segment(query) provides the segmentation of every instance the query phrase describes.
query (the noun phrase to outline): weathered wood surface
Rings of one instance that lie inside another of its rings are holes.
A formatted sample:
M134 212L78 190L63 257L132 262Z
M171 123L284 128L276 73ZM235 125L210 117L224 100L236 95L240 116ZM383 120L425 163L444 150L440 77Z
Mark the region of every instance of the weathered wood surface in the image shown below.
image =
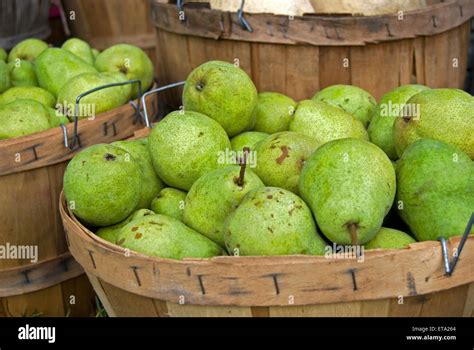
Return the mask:
M70 244L71 253L87 272L100 280L106 293L130 293L133 298L144 297L179 304L181 300L187 305L262 307L319 305L326 304L420 296L466 285L474 281L474 236L468 239L455 273L450 278L445 275L440 244L436 242L424 242L412 244L409 248L398 250L379 250L366 252L365 261L361 263L347 259L328 259L324 257L297 256L277 257L218 257L211 259L193 259L181 261L148 257L132 252L128 255L126 250L102 240L86 229L69 213L62 199L61 214ZM450 252L458 245L460 238L456 237L449 240Z

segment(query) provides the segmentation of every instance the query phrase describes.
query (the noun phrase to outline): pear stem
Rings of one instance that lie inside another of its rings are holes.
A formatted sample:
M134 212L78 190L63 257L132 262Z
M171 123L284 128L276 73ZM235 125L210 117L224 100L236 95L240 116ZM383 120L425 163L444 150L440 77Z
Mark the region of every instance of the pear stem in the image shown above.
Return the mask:
M240 172L239 177L237 181L237 185L241 187L243 186L244 182L245 171L246 169L247 157L250 150L248 147L244 147L243 149L243 153L244 155L240 162Z
M353 223L349 224L348 226L351 236L352 244L353 246L357 246L358 245L357 232L357 224Z

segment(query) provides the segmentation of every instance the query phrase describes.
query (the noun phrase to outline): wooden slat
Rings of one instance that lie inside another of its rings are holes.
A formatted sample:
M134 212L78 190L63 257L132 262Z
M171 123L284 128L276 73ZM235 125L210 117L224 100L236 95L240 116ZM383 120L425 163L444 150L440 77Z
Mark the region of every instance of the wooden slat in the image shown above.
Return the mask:
M350 47L319 47L320 56L319 61L320 62L319 77L319 83L320 89L337 84L351 84L351 72ZM318 78L317 76L312 78Z
M311 98L320 88L319 83L320 67L319 56L320 58L319 47L305 45L300 47L290 46L286 47L286 84L285 94L298 101Z
M470 283L468 291L466 297L466 302L463 313L462 317L474 317L474 283Z

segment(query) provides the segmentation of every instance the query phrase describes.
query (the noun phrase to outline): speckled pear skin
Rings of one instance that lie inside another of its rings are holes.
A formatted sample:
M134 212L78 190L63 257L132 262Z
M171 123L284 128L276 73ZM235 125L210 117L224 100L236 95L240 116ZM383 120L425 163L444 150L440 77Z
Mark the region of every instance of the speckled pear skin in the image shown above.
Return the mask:
M5 91L9 89L11 85L11 83L8 70L8 66L5 62L1 61L0 62L0 94Z
M22 60L26 60L31 62L35 62L36 58L43 52L48 48L48 44L41 40L33 38L29 38L22 41L15 46L10 52L8 58L8 62L14 62L17 58Z
M395 121L394 126L394 139L397 153L400 157L404 150L412 143L421 138L429 138L445 142L456 147L474 159L474 97L461 90L455 89L431 89L420 92L409 99L408 104L418 105L420 110L420 114L419 118L402 118Z
M33 64L30 62L25 60L21 60L18 62L15 61L8 63L8 68L12 87L13 86L37 86L38 84Z
M68 118L63 115L57 110L53 108L47 107L46 108L48 112L50 125L53 129L54 127L58 127L62 124L65 125L69 123L70 122Z
M237 182L239 177L241 166L229 166L224 168L215 170L204 175L195 182L188 193L186 198L183 216L183 222L190 227L224 247L224 223L227 217L239 204L247 193L253 190L264 186L263 182L248 168L245 172L243 186L239 186Z
M235 136L231 140L231 146L233 151L238 152L243 152L244 147L248 147L250 150L254 150L256 144L260 141L264 139L270 135L262 132L251 131L247 131Z
M49 114L47 110L43 105L36 101L30 100L17 100L4 104L0 104L0 140L23 136L42 131L50 128L49 118Z
M143 217L150 215L155 215L156 213L150 210L146 209L139 209L126 218L125 220L117 224L105 227L101 227L95 232L97 236L114 244L116 244L116 239L118 234L123 227L131 222Z
M302 133L286 131L274 134L259 142L256 147L257 157L257 165L254 171L267 186L280 187L297 194L299 193L298 185L301 171L306 161L321 144L315 139Z
M372 240L371 240L364 245L366 249L401 249L407 247L408 245L416 242L416 240L406 233L398 230L382 227Z
M68 205L75 216L88 225L96 227L113 225L126 219L136 208L141 198L142 178L140 166L125 150L114 146L103 144L96 144L79 153L69 162L64 175L64 194Z
M200 113L190 111L180 112L176 111L169 114L153 128L148 139L148 145L155 170L160 178L169 186L188 191L196 180L209 171L225 166L225 164L220 164L219 159L220 152L230 149L230 142L223 128L214 120Z
M0 61L2 61L6 63L8 56L8 55L5 49L1 48L0 49Z
M320 101L304 100L299 103L292 121L289 128L290 131L300 132L316 139L321 145L327 142L338 139L347 138L358 138L368 140L368 134L361 122L351 115L336 107Z
M403 85L385 94L375 108L370 124L367 130L369 135L370 141L379 147L388 155L390 159L395 160L399 158L395 148L393 133L393 125L397 119L403 117L403 115L391 114L390 105L402 112L402 106L406 104L411 97L420 92L429 89L427 86L412 84L410 85Z
M296 102L291 98L279 93L273 92L263 92L258 95L258 101L256 109L256 121L253 130L271 134L289 130L289 124L294 114L296 107Z
M357 244L363 244L372 239L381 228L385 215L389 212L394 199L396 187L395 171L390 160L381 149L365 140L355 139L342 139L329 142L319 148L306 163L301 174L299 186L301 196L309 204L316 219L317 224L325 236L335 243L347 245L353 244L350 229L351 225L356 226Z
M89 64L94 65L95 59L90 46L87 42L77 38L70 38L63 43L62 48L74 54Z
M369 93L360 87L349 85L335 85L324 88L313 96L312 100L324 102L341 109L352 115L361 122L365 128L370 122L373 111L377 103L376 99Z
M280 188L272 187L262 187L248 193L243 199L237 209L230 214L226 221L224 239L228 252L232 255L251 256L292 255L296 254L323 255L326 244L318 233L310 210L304 201L293 193Z
M140 80L141 84L142 94L152 86L154 77L154 69L152 61L144 51L140 47L127 44L118 44L110 47L101 52L95 59L95 67L101 72L122 73L126 76L127 80ZM138 95L138 87L135 83L132 88L132 98L136 98Z
M34 100L42 104L47 107L54 108L56 100L54 96L48 91L39 87L27 86L16 86L18 87L13 87L3 93L0 97L0 104L8 103L16 100L23 99Z
M209 61L195 68L188 77L183 92L183 103L185 110L195 111L204 114L217 121L224 129L230 137L234 136L244 131L255 122L255 116L254 111L257 105L258 95L256 88L249 76L241 69L229 63L221 61Z
M150 155L148 151L147 142L140 140L135 140L131 141L119 141L112 143L112 145L121 148L130 154L131 157L139 164L143 180L142 185L141 197L136 209L149 209L152 201L155 197L165 186L164 184L155 172Z
M58 48L48 48L39 55L35 62L35 71L39 86L49 91L54 95L57 96L61 88L75 76L85 73L97 73L96 69L80 58L66 50Z
M182 222L185 200L187 193L183 191L168 187L162 189L152 201L151 204L151 210L158 214L162 214L176 219Z
M161 214L157 214L143 217L128 224L121 229L117 237L117 244L128 249L151 256L180 260L186 258L207 258L222 255L226 255L221 247L204 236L193 230L178 220Z
M77 97L84 92L103 85L114 83L122 82L126 81L126 77L120 73L85 73L76 76L70 80L64 85L60 89L58 94L57 103L66 107L66 112L71 120L74 120L74 110ZM130 85L124 85L122 86L115 86L96 91L82 98L79 104L78 117L82 119L97 116L101 113L121 106L129 101L132 89ZM83 105L88 108L82 108ZM93 105L94 109L91 108Z
M428 139L420 139L408 147L401 158L397 163L397 203L402 200L403 208L397 211L419 241L434 240L441 236L446 238L463 234L474 209L474 162L465 154L455 147L442 142ZM474 232L473 228L470 233Z
M98 49L92 48L92 51L91 49L94 59L94 63L97 57L100 53L100 51Z

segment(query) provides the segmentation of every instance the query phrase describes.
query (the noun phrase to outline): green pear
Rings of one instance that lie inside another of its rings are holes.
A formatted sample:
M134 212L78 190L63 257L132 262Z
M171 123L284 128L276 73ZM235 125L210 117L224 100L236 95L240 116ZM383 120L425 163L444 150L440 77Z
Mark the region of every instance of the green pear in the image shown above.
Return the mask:
M221 247L207 238L188 227L181 222L173 218L159 214L146 216L133 221L121 229L117 237L117 244L125 248L151 256L180 260L186 258L208 258L220 255L226 255Z
M89 64L93 66L95 60L90 45L86 42L80 39L76 38L71 38L63 43L62 48L74 54Z
M249 192L243 199L237 209L230 214L226 221L224 239L229 254L246 256L251 255L256 256L305 254L314 255L323 255L326 244L318 233L310 210L304 201L293 193L280 188L272 187L262 187Z
M310 136L296 132L287 131L274 134L270 136L258 143L255 150L257 154L257 165L254 171L267 186L280 187L292 192L298 195L298 187L301 171L306 161L320 145L318 141Z
M98 49L92 48L92 50L91 50L93 55L94 61L94 63L97 57L100 53L100 51Z
M64 175L64 194L70 209L77 217L90 226L109 226L120 222L127 218L135 209L140 201L142 189L142 176L139 164L130 156L128 152L120 148L104 144L96 144L75 155L68 165Z
M143 217L150 215L156 215L153 211L146 209L139 209L133 213L124 220L117 224L105 227L101 227L95 232L97 236L114 244L116 244L116 240L117 236L122 228L131 222L133 222Z
M372 240L371 240L364 245L366 249L399 249L407 247L408 245L416 242L411 236L404 232L398 230L382 227Z
M11 86L37 86L38 84L33 64L28 61L24 60L19 60L8 63L8 68L10 76Z
M35 68L36 76L38 80L39 86L49 91L54 95L57 96L61 88L74 77L84 73L97 73L96 69L80 58L66 50L58 48L48 48L39 55L35 62Z
M183 216L183 222L190 227L224 247L224 222L227 217L239 204L244 196L249 192L257 188L264 187L263 182L250 170L245 170L244 164L242 167L234 165L212 171L199 178L192 186L186 197Z
M346 85L334 85L324 88L313 96L312 100L325 102L335 107L337 107L354 116L357 120L361 121L365 128L370 122L373 111L377 103L375 98L368 92L356 86Z
M11 85L8 66L5 62L1 61L0 62L0 93L1 93L9 89Z
M133 45L123 44L119 44L110 47L99 54L95 60L95 67L101 72L119 72L124 74L128 80L140 80L142 92L143 93L149 89L153 83L154 77L154 69L152 61L142 49ZM135 83L132 89L132 97L134 98L138 96L138 87Z
M329 142L319 148L306 163L302 171L299 186L301 196L310 206L315 216L317 224L325 236L337 244L363 244L371 240L381 228L384 218L390 210L394 199L396 186L395 173L390 160L381 149L367 141L358 139L342 139Z
M445 142L458 148L474 159L474 98L466 92L456 89L432 89L425 90L415 95L408 100L407 105L413 106L412 110L405 111L403 118L396 120L394 124L394 139L397 153L400 157L404 150L412 143L421 138L429 138Z
M7 61L8 55L5 49L1 48L0 49L0 61L2 61L6 63Z
M217 121L224 129L230 137L234 136L248 129L255 121L255 115L254 111L257 105L258 95L256 88L249 76L241 69L232 64L220 61L209 61L199 66L191 72L186 81L183 92L183 104L185 109L202 113Z
M209 171L225 166L225 162L220 159L230 147L230 142L223 128L214 120L202 114L190 111L180 112L175 111L169 114L153 128L148 139L148 144L155 170L160 178L169 186L188 191L196 180Z
M235 136L231 140L231 146L232 150L236 152L240 152L246 147L250 149L250 150L254 150L255 145L260 141L264 139L270 135L262 132L251 131L247 131Z
M57 103L62 106L63 110L72 121L74 118L76 99L81 93L103 85L126 81L125 75L118 73L83 73L72 78L59 90L58 94ZM96 91L82 98L79 104L78 115L80 119L94 117L99 114L118 107L128 102L131 94L131 85L124 85L122 86L115 86Z
M274 92L263 92L258 95L258 101L256 109L256 121L253 130L271 134L284 131L288 131L290 122L295 112L296 106L296 102L292 99L282 94Z
M392 159L396 160L398 158L393 137L393 125L397 119L403 117L403 110L411 97L420 92L429 89L422 85L414 85L403 85L391 91L384 95L375 109L368 130L370 141L378 146Z
M156 197L152 200L151 205L151 210L158 214L162 214L176 219L182 221L186 195L187 193L183 191L176 189L167 187L161 190Z
M0 140L5 139L18 137L50 129L49 116L47 109L41 104L32 100L17 100L4 104L0 104Z
M442 236L446 238L463 234L474 210L474 163L467 155L457 148L443 142L429 139L421 139L416 141L406 149L397 165L397 206L399 214L408 225L418 241L435 240ZM474 234L474 226L469 233Z
M34 100L42 104L47 107L53 108L56 101L54 96L48 91L39 87L31 86L16 86L18 87L13 87L3 93L0 97L0 104L5 104L17 100L24 100L22 99Z
M137 209L150 208L151 202L160 191L164 188L164 184L155 172L149 151L148 150L147 143L142 140L135 140L133 141L119 141L112 143L112 145L123 149L129 153L140 166L143 179L142 184L142 189L141 198L137 207Z
M12 62L17 60L17 59L29 61L33 63L40 54L48 48L48 44L41 40L33 38L28 39L24 40L17 44L10 52L8 58L8 62Z
M53 108L47 107L45 108L47 109L49 116L49 121L50 125L52 128L57 127L68 124L70 122L68 118L65 116L59 111Z
M351 115L338 108L320 101L304 100L298 104L294 117L290 124L289 130L302 133L315 138L321 145L327 142L338 139L347 138L358 138L368 140L368 135L362 123Z

